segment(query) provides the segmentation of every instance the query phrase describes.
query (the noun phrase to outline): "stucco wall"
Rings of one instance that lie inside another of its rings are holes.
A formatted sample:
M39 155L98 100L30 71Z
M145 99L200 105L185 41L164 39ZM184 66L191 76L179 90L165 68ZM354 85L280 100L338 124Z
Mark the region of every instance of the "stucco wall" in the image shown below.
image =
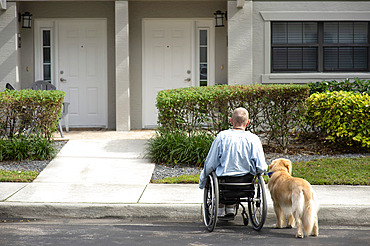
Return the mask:
M19 77L18 70L19 50L17 46L17 38L16 33L18 33L18 24L16 3L7 3L7 10L0 10L0 91L4 90L6 83L11 83L14 87L19 88Z
M367 1L343 1L339 2L333 1L288 1L284 2L278 1L253 1L253 8L253 73L252 82L262 83L306 83L312 81L317 81L325 79L341 79L357 77L366 78L370 79L370 73L315 73L277 74L279 73L271 74L269 72L270 61L268 61L269 57L266 53L266 49L270 48L266 41L266 23L261 14L262 11L284 12L292 11L287 15L289 20L300 20L305 17L302 13L307 12L316 12L315 16L312 20L319 20L314 18L323 18L320 20L340 20L344 18L347 20L353 19L354 20L360 16L352 11L360 11L357 13L363 13L362 18L367 15L367 21L370 21L370 3Z
M27 11L31 13L33 20L41 18L107 18L107 36L108 34L107 46L108 70L107 68L108 82L108 128L114 129L116 120L115 113L115 42L115 11L114 2L71 2L21 2L19 10L22 14ZM21 65L20 69L21 73L21 80L22 88L26 88L33 82L35 77L34 72L34 35L34 29L25 29L21 28L20 32L22 37L21 60Z
M142 127L142 18L214 18L213 13L218 10L226 11L226 2L221 1L181 2L167 2L129 1L129 30L130 44L130 78L131 100L131 129L138 129ZM227 29L225 26L224 28L216 28L215 32L216 38L216 51L215 58L216 62L215 66L216 70L216 83L227 83ZM221 65L223 65L224 70L221 70Z

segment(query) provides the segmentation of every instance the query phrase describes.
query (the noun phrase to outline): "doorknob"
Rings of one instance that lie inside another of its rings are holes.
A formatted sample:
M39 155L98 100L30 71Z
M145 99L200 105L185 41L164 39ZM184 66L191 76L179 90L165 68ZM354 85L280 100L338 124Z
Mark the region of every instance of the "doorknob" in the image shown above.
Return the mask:
M62 82L66 82L67 80L63 78L60 78L61 83Z

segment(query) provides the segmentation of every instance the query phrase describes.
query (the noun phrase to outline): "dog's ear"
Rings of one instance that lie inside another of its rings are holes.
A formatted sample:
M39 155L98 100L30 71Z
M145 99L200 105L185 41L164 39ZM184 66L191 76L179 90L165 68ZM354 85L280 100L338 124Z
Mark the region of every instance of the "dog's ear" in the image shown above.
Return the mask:
M286 168L288 173L291 175L292 171L292 165L290 160L286 160L284 161L284 165Z
M272 169L274 166L276 162L276 160L273 160L269 166L269 170L273 170Z

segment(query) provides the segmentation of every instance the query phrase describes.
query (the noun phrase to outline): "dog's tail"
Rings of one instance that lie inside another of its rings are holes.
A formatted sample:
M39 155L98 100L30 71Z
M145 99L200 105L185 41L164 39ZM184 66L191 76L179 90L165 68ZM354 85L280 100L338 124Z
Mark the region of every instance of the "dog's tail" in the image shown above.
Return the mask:
M310 189L310 194L304 194L304 199L305 199L302 220L302 224L303 224L306 235L311 235L315 221L318 220L317 215L319 208L319 206L316 199L316 195L311 186Z

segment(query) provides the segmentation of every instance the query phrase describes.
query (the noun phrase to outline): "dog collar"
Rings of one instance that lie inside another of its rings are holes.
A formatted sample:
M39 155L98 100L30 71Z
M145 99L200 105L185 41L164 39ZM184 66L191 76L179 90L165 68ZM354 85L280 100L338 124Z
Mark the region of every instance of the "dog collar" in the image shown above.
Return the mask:
M274 172L268 172L268 177L271 178L271 177Z

